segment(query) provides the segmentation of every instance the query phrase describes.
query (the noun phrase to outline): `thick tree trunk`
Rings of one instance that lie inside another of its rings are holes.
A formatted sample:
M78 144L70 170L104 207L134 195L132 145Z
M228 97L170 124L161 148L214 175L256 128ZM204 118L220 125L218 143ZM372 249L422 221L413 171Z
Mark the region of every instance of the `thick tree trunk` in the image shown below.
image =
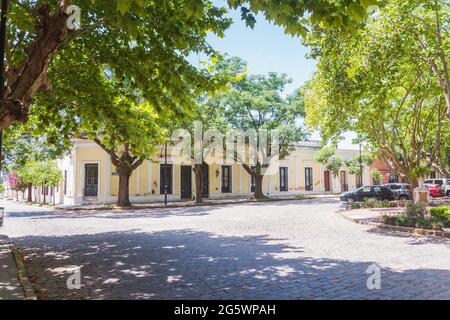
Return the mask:
M34 96L39 89L48 87L47 75L49 63L56 54L61 45L66 41L69 33L67 26L68 15L64 12L70 4L70 0L61 0L56 12L50 12L50 5L42 5L36 12L36 32L34 40L26 50L27 57L21 65L15 66L8 65L6 76L8 83L7 93L4 97L0 97L0 131L6 128L16 121L26 121L30 105Z
M195 179L196 187L196 191L195 202L198 204L203 202L203 183L202 164L195 164L194 167Z
M27 188L28 188L27 196L27 200L28 202L32 202L32 184L30 184L32 183L28 184Z
M256 199L267 199L267 196L264 195L262 189L263 175L253 174L254 179L255 183L255 189L253 197Z
M122 207L130 207L131 205L129 198L129 181L131 174L131 169L122 167L118 169L119 177L119 186L118 195L117 206Z

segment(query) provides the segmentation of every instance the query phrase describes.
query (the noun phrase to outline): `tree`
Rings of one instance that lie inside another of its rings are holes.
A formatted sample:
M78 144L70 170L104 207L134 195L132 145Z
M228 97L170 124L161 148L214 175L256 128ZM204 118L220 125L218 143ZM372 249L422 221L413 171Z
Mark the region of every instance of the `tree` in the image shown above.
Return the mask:
M60 78L69 77L89 92L97 88L83 84L83 73L107 65L118 74L125 75L144 91L145 97L156 107L167 104L165 100L169 96L180 103L188 101L198 92L190 89L209 87L211 80L207 75L193 67L186 59L191 52L204 53L210 57L216 54L206 41L207 31L222 36L225 29L230 25L231 21L224 17L225 9L213 5L211 1L180 0L156 1L131 0L95 1L82 0L75 3L69 0L47 1L13 1L10 8L6 77L7 81L6 96L2 98L0 105L0 129L4 129L15 121L26 121L33 99L45 89L50 89L51 84L57 84ZM69 29L74 17L73 4L79 5L81 16L81 28L76 30ZM80 96L84 91L68 92L61 99L66 105L74 94ZM46 112L59 112L52 109Z
M22 178L15 172L9 172L7 175L7 179L9 187L10 185L11 190L16 191L16 200L19 201L18 195L19 197L19 192L24 192L26 188L26 184L24 183Z
M417 36L408 30L406 26L412 18L404 14L406 8L419 3L412 1L390 1L380 12L360 25L355 33L348 35L316 27L307 42L312 46L312 55L318 59L318 71L309 85L306 96L307 123L312 127L320 130L325 140L329 139L336 140L343 132L352 130L365 136L373 152L381 157L392 171L405 175L412 185L417 185L418 181L425 176L432 166L437 166L442 172L443 164L438 164L447 158L449 123L445 121L446 103L441 86L424 55ZM416 9L413 14L420 13L422 9L427 10L427 5Z
M369 154L364 153L360 155L355 155L352 159L344 161L345 164L348 170L349 174L355 175L361 177L361 182L362 184L362 179L364 168L370 166L373 162L373 156Z
M255 139L256 144L261 150L263 143L259 134L260 130L279 130L280 134L279 141L279 158L283 159L292 151L296 143L302 140L305 135L298 123L299 118L304 114L302 95L294 95L288 98L283 96L285 85L290 82L285 74L270 73L266 75L245 75L242 80L231 84L230 89L216 97L218 107L222 110L230 133L234 130L246 131L250 129L257 133ZM250 163L249 159L235 158L254 180L255 184L254 198L265 198L262 190L262 183L264 171L268 166L258 158L254 163ZM269 134L268 139L268 149L263 151L266 155L271 156L270 148L273 137ZM252 143L246 139L245 144Z
M210 71L220 75L227 80L226 85L218 90L208 93L200 95L195 105L186 116L177 123L172 123L173 129L182 129L187 130L191 138L195 135L195 124L201 124L201 129L204 132L210 129L216 129L222 132L226 132L227 124L223 112L222 98L225 91L229 89L231 83L241 81L245 74L246 70L246 64L238 57L227 57L217 60L211 67ZM203 186L204 182L203 171L203 167L204 163L197 163L203 161L203 156L209 141L202 140L199 146L194 146L195 140L191 139L191 151L190 158L194 163L193 170L195 177L196 190L195 199L196 203L203 203ZM196 161L196 159L202 159L202 161Z
M155 107L162 87L181 100L187 92L184 88L184 75L195 73L185 59L190 52L203 52L211 56L215 53L205 40L208 31L222 36L231 21L225 18L226 8L214 6L212 1L182 0L153 1L147 0L104 0L98 1L80 0L75 2L70 0L39 1L16 0L11 2L9 17L6 83L6 94L0 101L0 131L16 121L26 121L34 98L42 90L50 89L55 78L66 71L54 64L63 61L71 66L75 76L81 70L91 65L99 66L105 64L126 73L129 78L133 78L142 90L149 87L148 79L152 79L153 92L146 97ZM341 1L329 0L279 3L279 1L243 0L228 0L228 4L234 8L241 7L242 17L251 27L256 21L252 13L263 11L267 19L285 27L286 32L295 35L307 35L306 21L342 28L364 18L368 7L379 2L375 0L345 0ZM73 4L79 5L81 21L76 21L77 10ZM197 73L202 85L207 85L209 81ZM150 100L150 95L155 101Z
M343 162L342 158L336 155L336 146L330 145L322 147L315 159L318 163L323 165L327 171L331 173L333 177L340 179L340 171L342 167L344 162ZM331 190L333 193L332 186L333 184L331 182Z

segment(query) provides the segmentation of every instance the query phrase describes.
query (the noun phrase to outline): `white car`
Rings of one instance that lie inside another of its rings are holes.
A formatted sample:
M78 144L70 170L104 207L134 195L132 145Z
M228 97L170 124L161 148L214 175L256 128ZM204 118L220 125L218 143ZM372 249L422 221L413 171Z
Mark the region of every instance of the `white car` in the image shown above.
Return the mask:
M424 181L424 184L435 184L441 187L444 192L444 193L446 196L450 196L450 178L435 178L433 179L428 179Z

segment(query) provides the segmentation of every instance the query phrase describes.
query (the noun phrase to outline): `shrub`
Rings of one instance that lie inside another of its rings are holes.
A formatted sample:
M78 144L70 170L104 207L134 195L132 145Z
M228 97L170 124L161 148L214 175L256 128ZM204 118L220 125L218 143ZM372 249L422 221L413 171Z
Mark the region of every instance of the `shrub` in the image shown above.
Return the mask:
M351 205L351 208L354 209L358 209L362 208L362 204L357 202L353 202Z
M383 207L383 202L379 200L372 198L367 198L365 199L364 200L364 207L367 208L379 208Z
M433 218L426 219L426 218L411 219L411 218L403 214L398 216L383 216L383 222L386 224L398 226L409 227L417 228L428 229L442 230L447 225L443 221Z
M448 206L442 206L438 207L435 207L430 209L430 213L432 217L437 219L446 221L450 221L450 207Z
M416 203L409 201L406 206L406 209L405 214L409 219L414 220L421 219L425 219L427 212L426 208L424 203L420 202Z

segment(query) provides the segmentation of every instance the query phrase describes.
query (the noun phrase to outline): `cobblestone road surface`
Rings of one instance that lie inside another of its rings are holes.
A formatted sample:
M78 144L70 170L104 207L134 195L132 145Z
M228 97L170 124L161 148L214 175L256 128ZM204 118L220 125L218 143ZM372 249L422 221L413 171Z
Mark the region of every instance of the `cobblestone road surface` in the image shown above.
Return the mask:
M141 210L133 212L62 212L36 207L4 203L7 212L4 230L24 253L29 275L41 299L66 299L77 298L90 299L291 299L450 299L450 240L388 232L353 223L343 218L336 211L340 206L334 199L315 200L167 209L163 210ZM368 290L366 269L375 263L381 268L381 289ZM81 267L81 289L68 290L66 282L73 271Z

